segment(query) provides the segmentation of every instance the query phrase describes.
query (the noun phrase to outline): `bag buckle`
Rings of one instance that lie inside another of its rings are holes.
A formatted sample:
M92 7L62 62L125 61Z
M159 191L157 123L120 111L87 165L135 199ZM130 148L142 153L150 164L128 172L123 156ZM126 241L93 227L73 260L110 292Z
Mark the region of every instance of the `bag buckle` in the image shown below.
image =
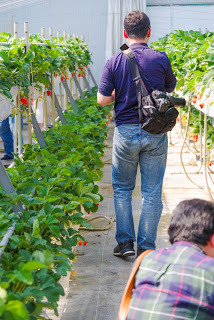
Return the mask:
M133 81L137 81L142 79L140 78L142 77L138 76L134 78L133 77Z

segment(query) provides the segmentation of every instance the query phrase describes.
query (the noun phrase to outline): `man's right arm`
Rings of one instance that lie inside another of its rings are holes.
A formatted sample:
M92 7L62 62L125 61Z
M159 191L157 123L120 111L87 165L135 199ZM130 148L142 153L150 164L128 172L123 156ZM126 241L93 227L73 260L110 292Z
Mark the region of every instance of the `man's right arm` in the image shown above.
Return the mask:
M98 105L99 103L102 107L103 106L109 105L115 101L115 96L114 85L111 71L110 64L110 60L108 60L105 65L103 71L101 79L98 90L97 99Z
M98 90L97 97L97 101L100 106L103 107L107 105L108 105L112 104L115 100L115 91L112 92L111 96L106 96L102 95Z

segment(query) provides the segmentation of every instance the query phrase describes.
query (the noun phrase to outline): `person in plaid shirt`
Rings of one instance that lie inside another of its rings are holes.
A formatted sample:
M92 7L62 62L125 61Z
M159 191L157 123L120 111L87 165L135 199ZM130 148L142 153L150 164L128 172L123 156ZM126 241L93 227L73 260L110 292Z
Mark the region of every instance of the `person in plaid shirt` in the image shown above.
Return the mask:
M159 249L151 252L144 257L141 263L135 278L135 286L132 297L127 320L139 320L143 319L150 320L178 320L182 319L201 320L209 320L214 319L214 203L200 199L184 200L176 207L173 213L168 231L170 241L172 245L167 249Z

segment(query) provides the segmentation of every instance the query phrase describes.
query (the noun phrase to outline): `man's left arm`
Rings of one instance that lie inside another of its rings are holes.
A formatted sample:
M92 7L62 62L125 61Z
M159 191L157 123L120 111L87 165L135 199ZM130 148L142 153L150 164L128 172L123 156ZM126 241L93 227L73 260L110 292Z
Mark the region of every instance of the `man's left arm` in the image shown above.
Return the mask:
M102 75L98 90L97 97L97 101L99 105L103 107L104 106L112 104L115 100L115 94L113 78L112 76L110 64L110 60L108 60L105 65Z
M168 93L172 93L175 90L176 84L177 81L172 69L170 61L168 57L166 55L167 59L167 69L166 73L165 88Z

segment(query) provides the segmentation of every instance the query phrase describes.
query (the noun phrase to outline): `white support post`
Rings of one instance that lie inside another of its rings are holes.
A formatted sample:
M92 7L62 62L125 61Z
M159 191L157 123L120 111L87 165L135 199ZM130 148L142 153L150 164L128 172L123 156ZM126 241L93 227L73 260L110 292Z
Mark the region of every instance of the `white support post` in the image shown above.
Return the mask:
M62 84L60 81L59 86L59 94L60 106L62 109Z
M14 153L17 154L17 150L18 134L18 118L16 113L14 116L15 117L14 126L14 137L13 141L14 145ZM14 23L14 38L18 38L18 24L16 23ZM18 98L16 102L17 102L17 110L19 110L19 102L20 98Z
M27 116L28 122L28 144L31 144L32 146L32 131L31 120L31 98L30 89L29 87L28 102L28 112ZM26 48L26 52L28 51L29 47L29 37L28 26L28 22L25 22L24 25L25 44Z
M18 142L18 151L20 156L22 149L22 131L21 120L21 116L22 112L20 108L20 91L18 94L17 103L17 107L18 113L15 117L15 125L14 142L14 152L17 153L17 140ZM14 38L18 38L18 24L16 23L14 23ZM18 138L17 136L18 134Z
M51 96L52 100L51 98L52 104L52 124L54 128L55 126L55 117L56 119L55 110L55 102L54 87L54 75L52 72L51 77ZM49 27L49 38L52 43L53 41L53 34L52 27Z
M82 90L84 94L85 91L85 77L82 77ZM80 38L82 42L83 41L85 40L83 35L82 34ZM85 69L84 71L86 71ZM80 82L80 84L81 84L81 83Z
M20 156L22 152L22 133L21 118L21 109L18 113L18 152ZM16 147L16 145L14 145L14 150Z
M52 43L53 41L53 32L52 27L49 27L49 38Z
M47 128L47 98L46 89L44 89L43 96L43 112L44 110L43 114L43 118L44 124L43 122L43 127L46 132Z
M25 22L24 25L24 32L25 38L26 52L29 48L29 35L28 26L28 22Z
M46 132L47 129L47 99L46 88L44 88L43 95L43 127ZM43 26L41 29L41 37L44 42L45 39L45 29Z
M14 145L14 153L17 154L17 149L18 133L18 118L16 113L14 116L15 117L14 124L14 137L13 141ZM17 98L17 111L18 109L18 103L19 103Z
M51 77L51 94L52 100L51 98L52 102L52 124L54 128L55 126L55 120L56 116L55 111L55 99L54 84L54 75L52 72Z
M63 31L63 34L64 42L66 42L66 31Z
M60 106L62 109L63 104L62 103L62 84L60 81L59 86L59 96ZM57 31L57 42L60 43L60 31Z
M61 32L57 31L57 42L60 43L60 33Z
M70 89L72 96L73 94L73 77L70 77Z
M14 25L14 38L18 38L18 23L15 22Z
M42 40L45 40L45 28L43 26L41 29L41 36Z
M31 144L32 144L32 130L31 121L33 126L33 127L38 143L39 144L41 148L46 146L46 143L43 135L39 126L36 118L31 106L31 87L29 87L28 104L28 143ZM29 37L28 26L28 22L25 22L24 25L25 43L26 47L26 51L30 50L29 49ZM30 75L29 73L29 77L30 79Z
M68 95L66 91L64 89L64 110L68 110ZM63 31L64 44L65 42L66 44L66 31ZM66 79L68 76L68 72L66 69L65 74L65 80L67 83L67 79Z
M78 97L78 91L76 81L75 83L75 99L79 98ZM74 75L76 78L77 74L77 67L75 64L75 70ZM78 80L77 79L77 81L78 81Z

